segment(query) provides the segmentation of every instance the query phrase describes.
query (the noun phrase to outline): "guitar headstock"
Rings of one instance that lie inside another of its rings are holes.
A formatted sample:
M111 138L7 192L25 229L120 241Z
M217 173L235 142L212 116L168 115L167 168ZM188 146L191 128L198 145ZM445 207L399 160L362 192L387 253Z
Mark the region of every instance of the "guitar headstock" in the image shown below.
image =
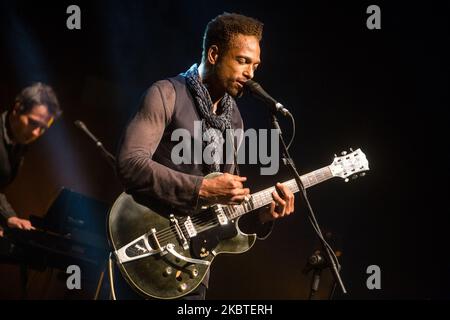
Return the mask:
M345 179L345 182L348 182L350 176L354 179L358 177L358 173L360 173L359 176L365 176L365 171L369 171L369 164L365 154L359 149L353 151L350 147L350 153L343 151L339 157L335 155L334 161L329 167L331 171L333 176L338 177Z

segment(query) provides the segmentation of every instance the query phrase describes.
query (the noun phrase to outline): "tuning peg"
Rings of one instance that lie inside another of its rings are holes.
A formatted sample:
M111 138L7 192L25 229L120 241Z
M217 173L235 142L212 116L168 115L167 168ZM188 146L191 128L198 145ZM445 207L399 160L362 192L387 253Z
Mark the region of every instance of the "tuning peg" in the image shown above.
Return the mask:
M343 156L347 155L347 152L346 151L342 151L341 154Z
M346 178L344 181L347 183L348 181L349 183L349 178Z

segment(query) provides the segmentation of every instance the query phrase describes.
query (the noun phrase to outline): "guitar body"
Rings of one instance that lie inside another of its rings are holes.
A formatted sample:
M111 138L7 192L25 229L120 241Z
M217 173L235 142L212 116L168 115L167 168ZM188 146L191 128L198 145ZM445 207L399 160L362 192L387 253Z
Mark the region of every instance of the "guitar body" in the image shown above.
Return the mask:
M184 248L181 242L177 240L175 231L171 232L170 220L154 211L134 201L131 195L122 193L114 203L109 213L108 222L108 231L110 243L114 252L146 234L152 229L159 230L168 230L158 241L173 235L174 237L172 243L176 252L184 257L210 262L208 264L192 263L179 258L170 253L161 254L156 253L135 260L117 263L122 274L132 288L145 297L164 299L175 299L192 292L203 280L209 268L210 264L216 255L222 253L241 253L250 249L256 241L256 234L248 235L241 232L237 226L238 220L230 221L226 226L218 225L200 233L190 239L188 249ZM133 256L134 251L141 254L147 249L142 239L132 246L126 250L128 256ZM208 209L203 209L198 215L209 214ZM175 217L181 221L186 217Z

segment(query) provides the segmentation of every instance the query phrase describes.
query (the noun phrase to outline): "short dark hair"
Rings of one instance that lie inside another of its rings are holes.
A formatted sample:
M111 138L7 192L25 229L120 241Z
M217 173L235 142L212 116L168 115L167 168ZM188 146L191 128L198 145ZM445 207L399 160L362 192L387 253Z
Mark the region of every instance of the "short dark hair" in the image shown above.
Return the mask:
M15 100L15 105L19 105L18 113L23 114L30 112L33 107L40 105L46 106L50 114L56 118L60 116L62 112L60 108L58 100L56 95L53 89L49 86L40 82L37 82L23 89L17 96Z
M203 39L203 49L202 58L206 60L208 48L213 45L217 45L222 50L228 50L234 36L240 34L257 37L257 39L261 42L263 29L263 23L256 19L239 14L226 12L211 20L206 27Z

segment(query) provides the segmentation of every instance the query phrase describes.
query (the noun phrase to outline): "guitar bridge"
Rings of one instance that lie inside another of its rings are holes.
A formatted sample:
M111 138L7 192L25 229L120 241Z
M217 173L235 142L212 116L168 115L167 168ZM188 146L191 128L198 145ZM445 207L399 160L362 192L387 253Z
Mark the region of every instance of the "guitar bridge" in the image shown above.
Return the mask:
M189 249L189 245L187 240L178 222L178 221L172 213L169 217L172 226L173 225L174 226L177 234L178 239L184 250L185 250Z
M157 249L162 257L164 255L168 252L166 252L164 251L160 244L156 234L156 229L154 228L153 227L149 233L149 236L151 236L155 245L156 245Z

